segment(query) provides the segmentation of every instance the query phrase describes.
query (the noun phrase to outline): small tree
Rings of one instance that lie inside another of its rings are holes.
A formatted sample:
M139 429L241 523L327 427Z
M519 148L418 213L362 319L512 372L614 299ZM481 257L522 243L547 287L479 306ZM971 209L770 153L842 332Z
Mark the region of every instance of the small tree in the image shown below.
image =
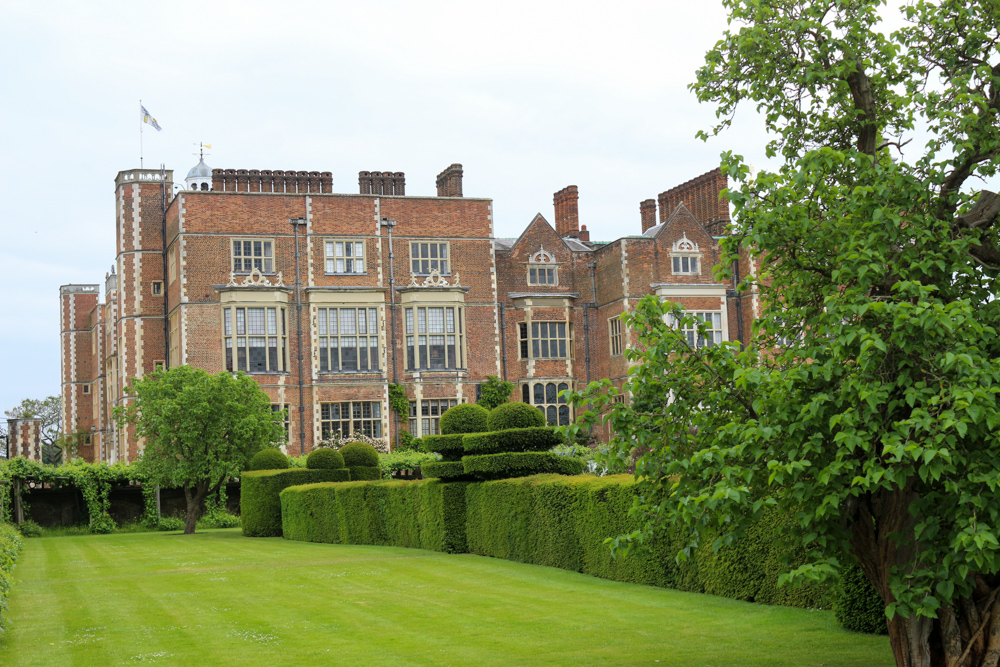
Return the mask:
M498 377L493 375L487 375L487 381L481 384L480 393L480 397L477 403L488 410L490 410L504 403L509 401L511 395L515 389L515 384L508 381L502 380Z
M147 439L138 463L149 483L164 486L182 486L188 507L184 534L194 534L201 505L209 494L216 494L229 477L239 475L246 467L252 456L278 438L282 432L281 416L271 411L269 398L252 378L241 373L222 372L213 376L202 370L184 365L131 381L127 392L135 398L123 407L115 408L115 417L121 426L134 425L137 436Z

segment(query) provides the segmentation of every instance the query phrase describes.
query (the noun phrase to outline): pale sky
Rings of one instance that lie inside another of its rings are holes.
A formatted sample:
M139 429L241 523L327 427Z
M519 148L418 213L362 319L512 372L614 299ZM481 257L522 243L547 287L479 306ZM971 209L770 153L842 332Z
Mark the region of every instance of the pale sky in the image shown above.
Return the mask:
M762 167L764 136L760 122L749 108L723 137L702 143L694 133L713 124L714 108L698 104L688 89L705 54L727 27L721 3L713 1L643 0L608 2L541 0L482 3L447 0L359 2L51 2L0 0L0 194L4 208L0 222L0 260L4 284L0 301L0 412L23 399L59 394L58 287L68 283L101 283L114 260L114 178L119 170L139 167L139 98L164 129L143 132L145 167L165 164L179 183L196 161L194 142L212 143L211 167L332 171L335 192L356 193L358 170L405 171L407 195L435 195L435 175L452 162L463 163L465 195L493 198L497 236L517 236L538 211L552 221L552 193L572 183L580 187L580 220L598 241L640 232L639 202L719 165L719 153L732 149Z

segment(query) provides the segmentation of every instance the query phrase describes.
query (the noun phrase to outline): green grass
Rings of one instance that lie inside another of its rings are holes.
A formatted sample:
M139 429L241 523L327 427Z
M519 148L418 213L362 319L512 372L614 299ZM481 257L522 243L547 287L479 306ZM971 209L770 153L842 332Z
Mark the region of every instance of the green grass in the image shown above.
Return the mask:
M207 531L190 537L167 532L37 538L27 540L14 575L19 580L10 601L8 634L0 641L0 664L9 667L25 665L266 665L364 664L419 665L796 665L892 665L887 638L850 633L837 627L831 612L756 605L720 598L608 581L561 570L469 555L449 555L413 549L318 544L242 537L238 529Z

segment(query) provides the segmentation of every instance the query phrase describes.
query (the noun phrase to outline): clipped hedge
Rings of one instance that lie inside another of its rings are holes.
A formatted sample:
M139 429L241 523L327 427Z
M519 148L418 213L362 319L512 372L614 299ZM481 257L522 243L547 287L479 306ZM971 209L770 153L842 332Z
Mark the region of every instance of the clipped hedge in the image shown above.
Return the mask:
M849 630L871 634L888 634L887 621L885 613L885 605L858 565L853 565L844 569L841 574L834 606L835 616L842 626Z
M285 469L289 468L289 460L287 456L279 450L274 448L265 448L260 451L251 458L247 470L251 471L270 470Z
M310 469L341 469L345 468L344 458L339 451L329 448L321 448L312 451L306 458L306 467Z
M626 475L599 477L588 475L569 477L542 475L528 478L506 479L468 485L467 494L467 538L470 553L567 569L613 580L712 594L761 603L811 608L824 606L824 590L817 586L777 588L782 556L772 537L785 519L776 513L756 525L742 541L713 553L710 540L704 541L689 560L677 564L674 556L688 541L679 528L652 541L646 554L632 553L614 558L603 540L631 532L640 526L628 513L636 496L634 479Z
M548 452L505 452L503 453L465 456L462 460L465 472L481 480L487 480L514 477L522 477L546 473L552 473L562 475L579 475L583 472L584 462L574 458L564 457Z
M19 533L13 525L0 522L0 628L4 628L4 620L2 616L2 610L6 608L6 602L14 583L12 572L23 543ZM464 516L464 501L463 503L463 518Z
M439 453L445 461L459 461L465 452L463 441L464 435L460 434L454 434L452 435L444 435L424 436L421 440L421 449L426 452L431 453Z
M476 433L488 431L488 424L489 410L475 403L467 403L453 406L445 411L440 418L440 429L442 434L446 435Z
M488 421L488 431L497 431L520 428L542 427L546 426L545 417L540 410L528 404L519 402L515 403L503 403L490 411Z
M459 479L464 479L468 477L465 472L463 463L460 461L429 461L422 464L421 469L421 474L424 479L437 478L452 480Z
M552 427L531 427L484 433L472 434L464 436L463 443L465 453L469 455L494 454L504 452L546 451L563 442Z
M382 471L380 466L376 465L374 466L348 466L347 470L350 470L350 481L374 481L382 479Z
M408 547L460 553L466 552L465 523L465 491L467 483L448 483L438 480L412 481L384 481L372 483L314 484L285 489L280 496L283 533L286 539L315 542Z
M241 495L240 502L243 535L250 537L270 537L282 535L281 505L279 495L282 490L290 486L322 482L342 482L350 480L350 476L347 470L289 468L284 470L245 471L241 478Z

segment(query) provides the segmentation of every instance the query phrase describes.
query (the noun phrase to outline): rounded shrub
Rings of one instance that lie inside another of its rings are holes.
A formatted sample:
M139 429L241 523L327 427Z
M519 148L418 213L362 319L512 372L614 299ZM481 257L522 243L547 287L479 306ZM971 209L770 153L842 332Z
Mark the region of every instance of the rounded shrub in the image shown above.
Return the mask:
M538 409L526 403L515 402L517 403L505 403L498 406L489 412L487 426L489 432L517 428L545 427L546 423L543 413Z
M254 455L251 460L247 469L251 471L285 469L289 468L289 462L288 457L279 450L274 448L266 448Z
M321 448L312 451L306 458L306 468L311 469L341 469L345 467L344 457L339 451L329 448Z
M355 441L346 443L339 451L343 458L345 466L349 468L358 467L379 467L379 458L377 450L372 446L366 443ZM355 479L353 475L351 479Z
M473 402L454 406L445 411L440 420L440 429L442 435L477 433L488 431L489 410Z

